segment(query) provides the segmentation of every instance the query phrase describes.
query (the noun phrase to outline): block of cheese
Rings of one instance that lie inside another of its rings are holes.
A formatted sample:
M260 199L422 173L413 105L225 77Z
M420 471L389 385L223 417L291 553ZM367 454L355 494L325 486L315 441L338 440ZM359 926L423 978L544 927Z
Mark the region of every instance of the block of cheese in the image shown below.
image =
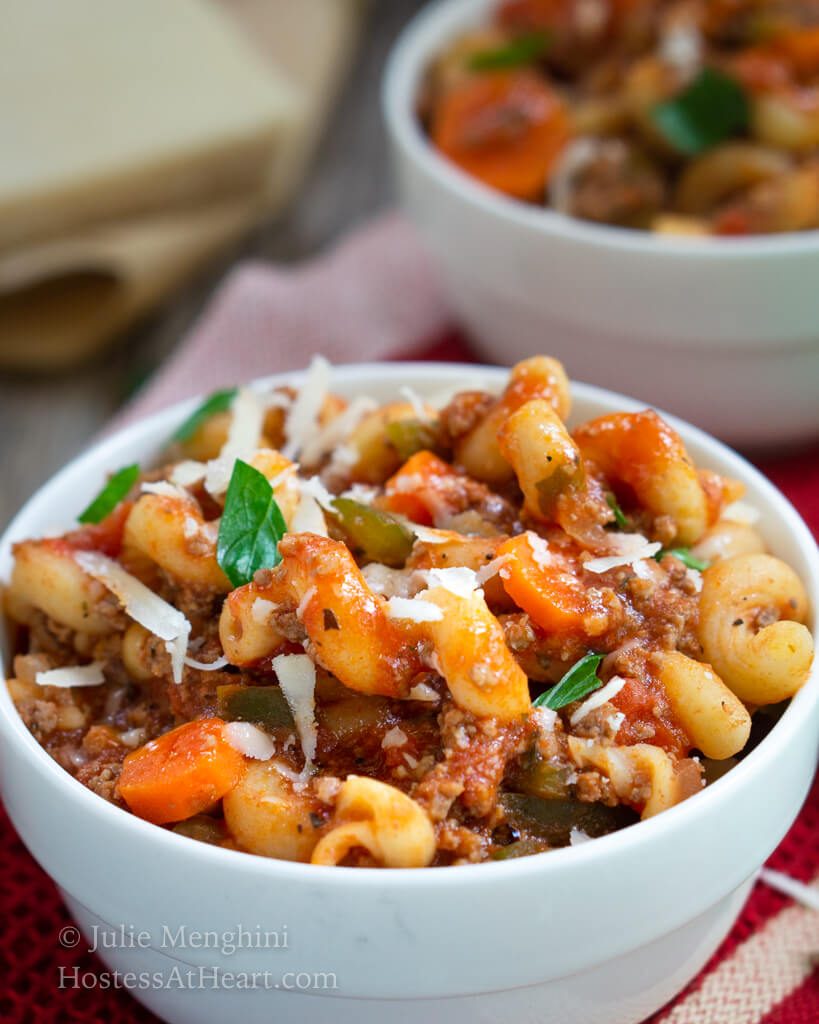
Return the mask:
M209 0L0 0L0 122L3 126L3 153L0 162L0 249L66 234L90 223L191 206L259 189L270 176L271 154L298 120L298 93L248 43L231 17Z

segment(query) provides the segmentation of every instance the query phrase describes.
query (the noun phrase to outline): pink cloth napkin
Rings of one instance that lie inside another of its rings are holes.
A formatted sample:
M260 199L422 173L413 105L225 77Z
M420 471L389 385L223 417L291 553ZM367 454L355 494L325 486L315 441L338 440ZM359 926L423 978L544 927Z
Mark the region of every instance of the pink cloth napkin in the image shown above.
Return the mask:
M186 340L110 425L112 430L179 400L275 372L306 367L313 354L321 353L333 363L377 360L424 348L443 334L451 324L445 301L418 239L410 225L397 214L386 214L350 235L320 259L293 270L254 262L240 264L227 278Z

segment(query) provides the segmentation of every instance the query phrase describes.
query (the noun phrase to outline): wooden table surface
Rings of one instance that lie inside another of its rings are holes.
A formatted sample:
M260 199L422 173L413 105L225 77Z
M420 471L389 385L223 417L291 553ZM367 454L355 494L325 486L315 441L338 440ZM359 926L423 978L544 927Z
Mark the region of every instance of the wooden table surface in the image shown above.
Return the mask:
M379 110L379 85L386 55L400 28L421 3L417 0L375 0L353 67L300 194L285 214L259 231L176 296L93 363L55 378L0 374L0 445L3 485L0 489L0 530L32 492L73 456L81 452L132 389L157 366L191 325L232 263L245 255L287 263L312 256L354 224L391 203L393 196L387 157L386 141Z

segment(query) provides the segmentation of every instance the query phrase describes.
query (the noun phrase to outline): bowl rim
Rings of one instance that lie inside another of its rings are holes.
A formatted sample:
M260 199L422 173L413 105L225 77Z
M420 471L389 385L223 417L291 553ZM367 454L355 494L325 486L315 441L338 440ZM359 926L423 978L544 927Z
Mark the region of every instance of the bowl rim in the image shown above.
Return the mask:
M819 229L740 237L699 237L660 235L655 232L598 224L562 214L548 207L516 200L475 179L437 151L424 134L414 108L420 76L443 42L483 12L494 6L497 0L432 0L413 16L403 28L390 51L382 78L381 91L382 115L392 139L407 157L448 192L483 213L500 220L506 220L529 233L613 251L680 259L753 261L773 256L798 256L819 251Z
M137 841L153 842L167 856L195 857L204 865L231 871L232 865L283 880L369 887L377 882L379 888L397 891L409 888L499 883L504 879L542 879L566 866L598 862L610 853L632 853L636 844L656 842L717 808L783 752L819 709L819 659L814 659L809 679L791 701L770 734L735 767L694 797L649 819L577 847L567 847L524 858L432 869L341 868L285 861L193 841L148 822L100 797L76 780L47 753L25 726L5 685L0 685L0 738L11 747L11 756L23 756L37 773L45 777L66 802L78 805L100 828L122 828ZM0 537L0 560L7 561L14 541L29 536L25 524L34 507L65 490L67 480L75 473L110 470L111 460L153 450L203 400L201 395L176 403L124 427L98 441L70 461L31 496ZM804 561L804 580L813 612L811 630L814 636L819 632L819 551L809 529L787 498L751 464L723 443L683 420L657 410L682 436L687 446L692 441L746 484L750 501L758 494L774 507L782 528L790 533ZM504 383L509 368L444 362L393 362L333 365L331 386L341 384L355 390L362 382L402 385L409 378L424 378L437 387L475 377L490 386ZM572 380L572 396L626 411L644 409L646 404L606 389ZM304 370L268 375L246 383L253 386L299 385L306 375ZM0 651L0 668L7 679L4 659ZM55 505L63 510L69 502Z

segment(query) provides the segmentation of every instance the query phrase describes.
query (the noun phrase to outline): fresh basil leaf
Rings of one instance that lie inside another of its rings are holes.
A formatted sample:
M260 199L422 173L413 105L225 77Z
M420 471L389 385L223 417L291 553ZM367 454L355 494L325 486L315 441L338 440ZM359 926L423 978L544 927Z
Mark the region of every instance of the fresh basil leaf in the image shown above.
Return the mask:
M745 130L749 123L750 112L748 98L741 85L734 79L712 68L704 68L689 86L672 99L656 106L652 112L652 119L666 140L682 154L696 155Z
M589 653L572 666L554 687L540 695L533 703L533 707L545 707L556 711L567 705L584 697L602 686L602 682L596 675L597 670L605 655Z
M620 529L625 529L629 526L629 522L617 500L614 494L610 493L606 495L606 501L614 515L616 524Z
M659 562L667 555L672 555L689 568L702 572L710 566L710 562L698 558L692 554L689 548L679 547L680 548L661 549L654 557Z
M275 499L272 487L262 473L241 460L236 460L228 487L217 540L217 562L232 584L237 587L250 582L258 569L275 567L281 559L278 549L278 543L287 530L285 520Z
M140 469L138 464L133 464L121 469L112 475L105 486L88 506L78 517L79 522L85 524L97 524L107 517L132 488L139 475Z
M182 424L172 435L172 440L182 442L189 440L202 424L211 416L219 412L228 411L237 393L237 387L214 391L207 399L205 399L200 405Z
M469 70L482 71L503 70L523 66L531 63L545 53L550 41L548 33L541 31L521 35L498 47L477 52L470 57L468 64Z

